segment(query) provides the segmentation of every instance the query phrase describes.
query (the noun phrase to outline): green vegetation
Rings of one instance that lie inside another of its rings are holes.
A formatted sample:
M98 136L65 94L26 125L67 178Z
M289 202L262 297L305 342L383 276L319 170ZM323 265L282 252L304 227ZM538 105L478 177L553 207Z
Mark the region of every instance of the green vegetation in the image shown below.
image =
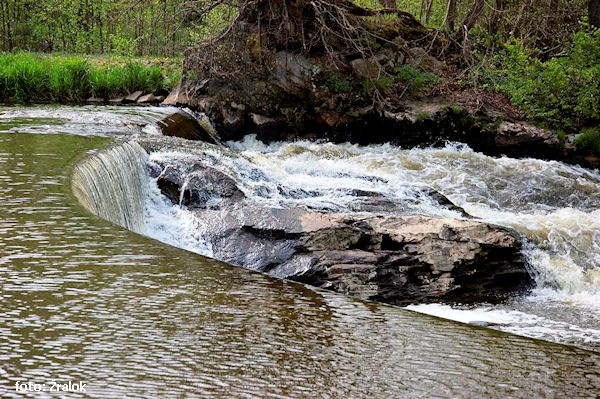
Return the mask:
M600 129L594 128L587 128L582 130L580 135L576 138L575 144L578 148L583 149L590 152L595 154L600 155Z
M484 80L493 88L507 95L512 103L532 117L544 121L551 126L577 129L591 122L600 121L600 30L593 30L585 27L574 35L571 46L565 51L564 56L543 61L536 56L536 51L523 45L520 41L513 41L505 45L503 50L498 52L488 70L484 72Z
M49 101L68 102L81 102L91 96L102 98L127 94L133 91L140 90L147 92L163 93L171 89L179 78L179 74L172 71L177 67L173 65L167 68L148 61L144 64L139 60L83 58L76 56L48 56L21 52L13 54L0 53L0 100L20 102L45 102ZM173 60L163 60L163 64L173 63ZM167 76L162 72L167 70Z
M415 95L426 86L430 84L436 83L440 80L439 77L434 74L420 70L409 65L405 65L395 68L396 79L407 84L407 92L411 95Z
M437 75L421 70L410 65L403 65L393 69L393 75L387 76L383 76L377 79L365 79L362 83L362 89L363 95L368 96L376 90L381 93L386 93L396 85L400 86L401 92L405 92L412 96L416 95L428 86L432 84L437 83L440 79Z
M327 80L327 86L330 92L335 93L341 93L348 92L352 89L353 81L353 77L348 75L346 76L331 75Z
M234 17L237 10L227 5L211 1L179 0L87 0L83 1L61 0L36 1L32 0L11 0L1 2L0 25L0 51L27 50L37 52L49 52L58 51L79 54L115 54L125 56L170 56L181 55L186 48L209 36L216 34Z

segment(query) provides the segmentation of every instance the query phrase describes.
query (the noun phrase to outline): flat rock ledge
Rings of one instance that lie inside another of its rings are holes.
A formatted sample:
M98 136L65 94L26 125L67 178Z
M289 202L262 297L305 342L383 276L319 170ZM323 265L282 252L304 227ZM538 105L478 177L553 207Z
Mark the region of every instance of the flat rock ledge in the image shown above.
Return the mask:
M340 214L320 214L297 209L260 209L238 205L223 211L200 211L200 217L220 225L211 240L215 256L230 263L265 272L271 275L362 298L397 305L441 301L454 301L462 303L499 302L516 293L524 292L532 284L522 255L520 238L509 230L472 220L442 219L417 215L394 217L356 217Z
M286 209L262 207L248 200L230 177L209 167L192 165L190 174L184 177L176 166L153 164L150 174L156 178L160 189L174 204L181 204L193 212L200 223L215 258L239 266L360 298L396 305L431 302L497 303L515 294L526 292L533 284L521 251L522 239L514 231L471 219L438 218L419 215L387 216L361 216L357 214L324 213L297 208ZM441 194L432 190L427 193L444 206L456 207Z

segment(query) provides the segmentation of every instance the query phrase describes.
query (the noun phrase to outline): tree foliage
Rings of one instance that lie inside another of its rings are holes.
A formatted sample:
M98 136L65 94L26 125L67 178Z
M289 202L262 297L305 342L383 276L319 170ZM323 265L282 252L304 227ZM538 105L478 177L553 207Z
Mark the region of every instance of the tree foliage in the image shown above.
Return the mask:
M0 49L7 51L18 50L41 51L58 51L70 53L115 53L123 55L166 55L171 56L182 53L188 46L218 31L229 18L225 5L211 14L199 16L210 1L174 0L0 0Z

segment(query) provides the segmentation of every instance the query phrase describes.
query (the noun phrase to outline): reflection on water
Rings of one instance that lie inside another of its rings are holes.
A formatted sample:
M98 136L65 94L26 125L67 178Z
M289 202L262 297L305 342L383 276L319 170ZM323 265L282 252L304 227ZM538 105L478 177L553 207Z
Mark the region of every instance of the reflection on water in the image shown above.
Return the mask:
M91 216L76 204L67 186L70 163L81 153L105 145L105 140L71 136L13 134L0 136L0 353L0 397L16 398L15 381L81 380L87 383L89 397L101 398L144 397L152 398L175 397L407 398L428 397L593 397L600 388L600 354L449 322L382 305L355 300L238 269L139 236ZM33 394L29 397L59 397L51 394Z

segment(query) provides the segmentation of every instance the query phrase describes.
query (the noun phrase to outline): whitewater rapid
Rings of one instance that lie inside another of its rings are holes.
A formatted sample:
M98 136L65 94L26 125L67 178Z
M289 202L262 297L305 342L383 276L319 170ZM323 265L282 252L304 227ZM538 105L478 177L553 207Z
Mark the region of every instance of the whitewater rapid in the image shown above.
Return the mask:
M483 324L509 332L560 342L600 347L600 176L597 172L561 163L530 159L492 158L476 152L462 144L448 144L445 148L407 150L389 145L361 145L302 142L265 144L248 135L243 141L226 143L227 148L199 143L164 144L164 148L150 154L149 162L200 162L217 169L233 178L249 200L269 207L301 207L324 212L399 214L415 213L444 217L462 217L459 213L448 209L420 193L419 187L433 187L473 216L488 222L513 228L526 237L525 253L537 286L531 294L502 305L467 308L460 305L411 305L411 310L469 323ZM202 232L210 228L183 207L170 205L151 181L154 192L146 199L146 235L207 256L212 256L212 250L203 238ZM368 209L357 197L357 193L376 193L390 200L386 209Z

